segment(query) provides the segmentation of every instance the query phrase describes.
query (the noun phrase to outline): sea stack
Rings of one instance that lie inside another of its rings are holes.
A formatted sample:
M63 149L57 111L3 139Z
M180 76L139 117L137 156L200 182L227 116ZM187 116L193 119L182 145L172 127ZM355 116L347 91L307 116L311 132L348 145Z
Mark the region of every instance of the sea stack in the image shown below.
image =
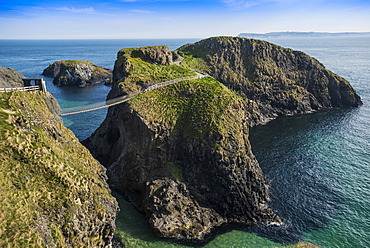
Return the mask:
M63 61L57 61L50 65L43 71L42 75L54 78L53 83L60 86L72 85L82 87L93 84L101 83L110 84L112 79L112 71L108 69L98 66L92 64L92 62L86 61L68 60Z

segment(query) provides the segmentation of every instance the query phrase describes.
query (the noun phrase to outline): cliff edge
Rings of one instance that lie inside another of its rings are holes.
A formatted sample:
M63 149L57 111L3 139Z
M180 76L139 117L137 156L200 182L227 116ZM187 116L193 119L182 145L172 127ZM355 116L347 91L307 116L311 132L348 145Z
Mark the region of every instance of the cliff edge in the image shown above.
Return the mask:
M312 112L322 109L349 107L358 107L363 103L348 81L328 70L317 60L302 52L281 47L265 41L234 37L214 37L181 47L177 51L184 56L183 66L201 71L210 75L228 87L238 92L241 96L258 104L262 120L268 120L278 116Z
M203 79L187 80L142 94L127 103L109 109L106 120L92 136L83 142L97 159L107 167L110 185L119 190L129 197L137 208L146 214L151 225L160 236L169 238L193 240L203 239L216 226L229 222L249 224L264 222L279 223L280 219L266 205L269 199L268 185L256 160L252 153L248 137L248 120L255 105L246 104L244 100L215 79L208 77ZM110 95L116 96L143 89L152 83L196 74L194 72L175 65L164 65L160 63L144 61L135 49L123 49L118 54L114 72L115 81ZM163 56L170 53L164 51Z
M83 143L100 162L106 166L110 185L125 194L139 210L145 213L151 226L161 237L191 240L202 240L214 227L227 223L253 224L258 223L281 223L280 218L268 207L269 195L268 184L252 151L249 141L249 127L279 116L311 112L326 108L355 107L361 104L360 98L346 80L325 69L318 61L303 53L280 47L267 42L229 37L217 37L184 46L171 54L166 46L124 49L119 52L113 73L114 83L108 98L139 92L145 92L126 103L109 108L106 119L96 132ZM186 80L145 93L146 88L159 82L194 75L194 69L210 76L205 78ZM173 61L173 55L184 58L180 66L162 61Z
M92 157L88 150L80 144L72 132L63 126L62 122L57 122L48 107L57 115L58 108L55 100L49 93L37 92L10 92L0 94L0 197L1 201L0 210L0 247L110 247L115 227L115 219L118 208L117 202L110 193L104 167Z

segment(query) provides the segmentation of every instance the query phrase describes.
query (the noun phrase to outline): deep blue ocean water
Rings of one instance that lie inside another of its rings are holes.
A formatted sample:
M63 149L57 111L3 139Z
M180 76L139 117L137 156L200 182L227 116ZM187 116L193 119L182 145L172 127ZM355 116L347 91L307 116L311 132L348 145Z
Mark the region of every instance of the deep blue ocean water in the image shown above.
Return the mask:
M370 54L370 37L349 37L343 38L269 39L273 43L303 51L316 58L329 69L350 81L365 103L361 108L325 111L312 114L279 118L263 126L254 127L251 131L251 141L254 152L265 174L270 181L271 199L270 205L284 220L285 224L280 227L239 227L234 230L222 230L204 247L275 247L301 240L313 243L322 247L370 247ZM152 45L168 45L172 50L196 39L174 40L0 40L0 66L10 67L28 77L38 77L47 66L55 61L68 59L89 60L95 64L109 68L113 68L117 52L122 48ZM127 247L187 247L156 238L145 221L145 217L117 195L122 210L117 219L117 229ZM48 90L56 97L62 108L74 107L104 101L111 87L103 85L97 85L84 88L59 87L53 86L51 78L46 78ZM71 129L80 140L85 139L98 127L105 117L107 109L64 118L65 125Z

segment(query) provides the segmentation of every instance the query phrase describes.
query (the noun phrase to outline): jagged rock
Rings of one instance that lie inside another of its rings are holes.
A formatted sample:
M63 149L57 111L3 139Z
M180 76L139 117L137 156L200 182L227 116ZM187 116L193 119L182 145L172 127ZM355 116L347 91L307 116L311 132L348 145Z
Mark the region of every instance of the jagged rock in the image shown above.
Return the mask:
M10 68L1 67L0 65L0 88L23 87L24 85L22 79L26 77Z
M93 158L87 149L80 144L72 132L55 120L53 115L57 114L59 108L55 99L48 93L38 92L22 92L0 93L0 151L0 195L1 199L0 212L0 247L110 247L115 227L115 221L118 205L107 184L106 170L100 163ZM49 112L48 107L55 113Z
M228 222L242 223L279 222L279 218L265 206L269 198L267 183L252 153L248 139L248 126L245 122L246 111L243 101L219 83L211 79L190 81L167 87L161 91L137 98L130 104L124 104L110 109L106 120L93 136L83 142L97 159L107 166L110 185L128 195L135 205L148 216L149 222L160 236L181 239L201 239L215 227ZM213 92L206 97L202 94L211 88ZM181 99L187 103L173 103L173 99ZM167 95L173 96L167 101L161 100ZM166 119L172 113L177 117ZM201 116L191 117L198 112ZM198 102L205 106L196 106ZM178 104L184 104L181 108Z
M42 75L49 77L54 77L53 83L59 86L72 85L77 85L81 87L88 85L100 83L110 84L112 79L112 71L108 69L98 66L92 64L91 62L85 61L68 60L66 61L59 61L55 62L43 71Z
M183 61L184 65L206 72L230 88L237 91L246 98L257 103L264 119L271 119L281 115L288 115L300 113L305 113L327 108L356 107L362 104L360 97L346 80L326 69L320 62L304 53L281 47L265 41L234 37L214 37L181 47L178 51L188 58ZM197 61L192 63L188 61Z

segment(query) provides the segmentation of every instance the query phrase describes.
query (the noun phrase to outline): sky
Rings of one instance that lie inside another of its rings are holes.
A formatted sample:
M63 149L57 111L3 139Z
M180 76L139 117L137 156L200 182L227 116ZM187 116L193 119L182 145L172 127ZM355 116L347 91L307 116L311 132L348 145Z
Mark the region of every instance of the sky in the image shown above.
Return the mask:
M216 0L212 1L208 0L115 0L111 1L97 0L58 0L54 1L46 0L0 0L0 39L124 39L147 38L203 38L222 35L235 36L241 33L259 33L289 31L322 32L370 32L370 0Z

